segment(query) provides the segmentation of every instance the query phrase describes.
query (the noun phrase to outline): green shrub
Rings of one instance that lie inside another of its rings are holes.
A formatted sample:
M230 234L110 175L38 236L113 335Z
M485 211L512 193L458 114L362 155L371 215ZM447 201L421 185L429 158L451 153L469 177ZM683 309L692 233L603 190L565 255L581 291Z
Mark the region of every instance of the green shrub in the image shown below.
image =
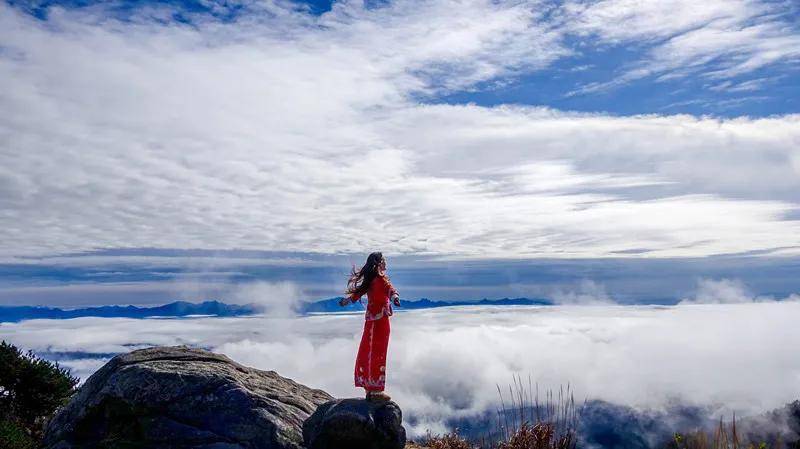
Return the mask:
M21 427L17 424L11 421L0 421L0 448L7 449L35 449L37 446L37 441L33 438Z
M57 408L65 403L74 392L78 379L70 375L69 371L52 362L39 358L32 352L24 353L12 344L3 341L0 345L0 443L0 447L19 449L35 447L37 441L41 440L44 424Z

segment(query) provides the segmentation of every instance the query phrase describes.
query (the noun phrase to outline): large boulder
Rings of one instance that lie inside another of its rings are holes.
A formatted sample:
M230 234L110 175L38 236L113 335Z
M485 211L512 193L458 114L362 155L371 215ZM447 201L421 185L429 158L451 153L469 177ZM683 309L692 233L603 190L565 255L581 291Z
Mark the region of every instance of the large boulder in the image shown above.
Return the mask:
M402 424L402 412L395 402L379 402L362 399L337 399L321 405L303 424L303 437L306 447L312 449L404 449L406 441L406 434Z
M202 350L183 347L155 347L115 357L88 379L68 404L48 424L44 440L45 449L145 448L162 449L300 449L302 445L301 425L320 404L333 399L328 393L301 385L272 371L263 371L243 366L224 356Z

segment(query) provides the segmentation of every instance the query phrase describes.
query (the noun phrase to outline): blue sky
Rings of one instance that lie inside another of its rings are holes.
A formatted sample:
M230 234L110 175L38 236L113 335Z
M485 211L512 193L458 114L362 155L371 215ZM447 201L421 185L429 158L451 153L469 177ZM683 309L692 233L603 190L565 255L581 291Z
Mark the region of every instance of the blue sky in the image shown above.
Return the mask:
M793 274L800 254L800 8L795 2L743 0L632 2L623 0L565 1L400 0L385 2L298 3L283 1L102 2L82 1L8 2L0 4L0 111L0 249L0 302L70 305L109 302L142 303L236 295L236 285L250 282L289 283L304 299L331 295L350 265L379 248L396 260L397 277L411 297L602 296L623 302L674 301L691 295L703 279L729 279L750 295L785 297L800 290Z

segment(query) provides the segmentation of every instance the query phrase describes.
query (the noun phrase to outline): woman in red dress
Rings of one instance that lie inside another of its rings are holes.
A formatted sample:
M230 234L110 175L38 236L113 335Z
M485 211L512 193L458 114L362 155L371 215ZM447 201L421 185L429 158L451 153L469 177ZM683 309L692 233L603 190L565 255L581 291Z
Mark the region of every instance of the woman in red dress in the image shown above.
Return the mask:
M369 255L365 264L360 270L353 269L349 279L345 297L339 303L343 306L358 301L366 293L368 300L365 315L365 324L356 360L354 375L356 387L363 387L366 391L366 398L374 400L390 400L389 396L384 392L386 375L386 358L390 331L389 318L392 314L392 301L396 306L400 305L399 296L386 274L386 261L381 252L374 252Z

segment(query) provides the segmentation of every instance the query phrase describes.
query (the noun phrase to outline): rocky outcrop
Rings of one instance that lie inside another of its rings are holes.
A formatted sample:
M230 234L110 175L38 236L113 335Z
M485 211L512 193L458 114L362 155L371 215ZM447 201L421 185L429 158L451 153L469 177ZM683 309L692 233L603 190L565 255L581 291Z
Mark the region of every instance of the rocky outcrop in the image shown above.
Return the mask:
M303 437L307 449L403 449L406 443L406 435L402 423L402 412L395 402L377 402L360 399L338 399L323 404L303 423Z
M136 351L116 357L90 377L73 398L48 424L44 441L45 449L143 448L250 449L300 449L302 445L301 425L319 406L333 398L323 391L309 388L271 372L245 367L224 356L201 350L182 347L160 347Z

